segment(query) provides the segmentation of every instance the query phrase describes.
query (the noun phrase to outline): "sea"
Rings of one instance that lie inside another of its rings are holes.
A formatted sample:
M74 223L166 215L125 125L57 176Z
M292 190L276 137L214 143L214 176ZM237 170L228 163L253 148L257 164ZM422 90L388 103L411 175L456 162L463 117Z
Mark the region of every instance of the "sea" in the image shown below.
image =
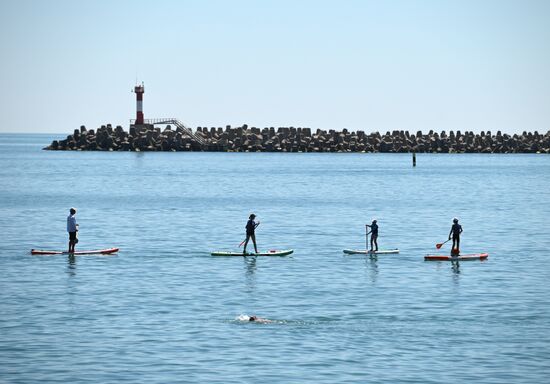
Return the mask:
M410 154L319 153L159 153L47 151L41 149L64 134L0 134L0 383L548 383L550 372L550 155L418 154L415 168ZM80 229L77 250L120 247L119 253L109 256L31 256L30 249L67 250L66 217L74 206ZM256 231L259 250L294 249L294 254L284 257L211 257L211 251L242 251L246 221L252 212L260 223ZM450 254L449 242L438 251L435 245L447 240L454 216L463 227L461 254L488 252L489 259L456 263L423 261L426 254ZM343 248L365 249L365 224L378 219L380 249L399 248L400 254L372 256L343 254ZM271 321L263 323L245 321L252 314Z

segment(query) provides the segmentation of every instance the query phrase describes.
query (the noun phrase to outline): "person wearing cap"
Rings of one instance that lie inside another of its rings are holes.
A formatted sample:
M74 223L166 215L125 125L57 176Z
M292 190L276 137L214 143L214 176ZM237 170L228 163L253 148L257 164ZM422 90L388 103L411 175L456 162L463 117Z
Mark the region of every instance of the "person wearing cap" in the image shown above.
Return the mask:
M462 226L458 224L459 219L455 218L453 220L453 224L450 231L449 235L449 239L450 241L452 235L452 238L453 244L452 242L451 254L454 255L458 255L460 251L459 252L460 242L460 235L463 231Z
M377 220L373 218L371 225L366 225L367 228L371 227L370 228L370 232L367 232L367 237L370 233L371 235L370 242L371 252L375 252L378 251L378 246L377 242L378 234L378 229ZM375 247L375 249L374 250L373 243Z
M74 208L70 208L70 214L67 218L67 231L69 234L69 247L68 252L70 253L74 253L75 251L75 246L78 240L77 239L78 224L76 223L76 219L75 217L76 213L76 209Z
M255 220L256 216L255 214L251 214L247 223L245 229L246 227L246 239L244 245L243 254L246 254L246 248L248 243L250 239L252 239L255 251L255 253L258 253L255 235L255 231L256 227L261 223L259 222L255 223L254 218Z

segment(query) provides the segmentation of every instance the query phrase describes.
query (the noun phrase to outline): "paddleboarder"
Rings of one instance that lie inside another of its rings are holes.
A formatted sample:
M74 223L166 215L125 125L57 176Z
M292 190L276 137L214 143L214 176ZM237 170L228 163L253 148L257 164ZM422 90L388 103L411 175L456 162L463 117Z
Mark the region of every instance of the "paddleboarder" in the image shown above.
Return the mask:
M452 242L451 255L459 255L460 251L459 252L460 242L460 235L463 231L462 226L458 224L459 220L456 218L453 219L453 224L449 233L449 241L452 237L453 244Z
M76 223L76 219L75 217L76 213L76 209L74 208L70 208L70 214L67 218L67 231L69 235L69 247L68 252L70 253L74 253L75 251L75 246L78 241L77 238L78 226L80 226Z
M243 254L246 254L246 248L248 243L250 239L252 239L255 251L255 253L258 253L255 235L255 230L260 223L258 220L257 224L254 220L257 216L255 214L251 214L247 223L245 229L246 227L246 239L244 245Z
M370 242L371 252L375 252L378 251L378 246L377 242L378 234L378 228L377 221L375 218L370 225L366 225L367 228L371 227L370 232L367 232L367 237L370 233L371 235ZM376 248L374 250L373 245L374 244Z

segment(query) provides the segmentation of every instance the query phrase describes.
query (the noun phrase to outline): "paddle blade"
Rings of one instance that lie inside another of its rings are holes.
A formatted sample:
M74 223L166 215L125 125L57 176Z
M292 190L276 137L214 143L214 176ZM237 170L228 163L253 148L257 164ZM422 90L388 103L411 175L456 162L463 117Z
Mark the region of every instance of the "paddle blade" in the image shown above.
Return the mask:
M440 249L443 245L445 243L440 243L436 244L436 249Z

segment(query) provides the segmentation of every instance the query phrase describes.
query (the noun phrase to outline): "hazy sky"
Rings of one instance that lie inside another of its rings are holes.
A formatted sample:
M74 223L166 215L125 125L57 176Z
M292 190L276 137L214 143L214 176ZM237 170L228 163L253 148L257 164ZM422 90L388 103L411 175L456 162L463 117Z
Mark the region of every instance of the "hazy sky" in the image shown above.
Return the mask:
M136 81L145 81L144 118L176 117L191 127L237 125L286 126L373 131L399 130L500 130L511 133L532 130L550 130L550 1L387 0L373 1L238 1L76 1L0 0L0 30L1 132L47 132L68 133L83 124L90 128L109 123L126 127L135 114L135 95L130 92Z

